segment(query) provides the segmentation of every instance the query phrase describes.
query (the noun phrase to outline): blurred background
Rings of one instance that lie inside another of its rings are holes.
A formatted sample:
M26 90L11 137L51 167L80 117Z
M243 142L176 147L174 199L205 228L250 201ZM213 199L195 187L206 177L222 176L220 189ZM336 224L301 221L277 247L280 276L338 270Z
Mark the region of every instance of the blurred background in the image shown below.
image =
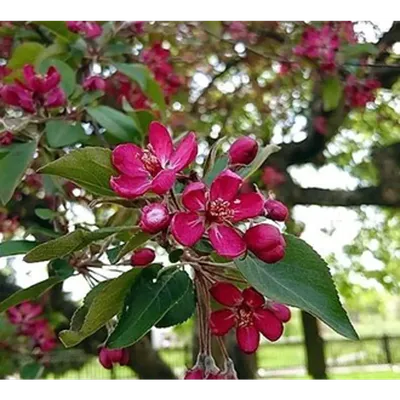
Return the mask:
M147 63L142 53L157 44L168 53L168 79L155 68L152 72L163 88L168 107L168 125L176 137L192 129L202 138L196 167L200 175L211 145L223 137L222 148L225 153L238 135L250 135L262 143L281 144L281 151L272 156L249 184L271 193L290 207L291 215L285 229L303 238L327 260L342 301L360 337L358 343L344 339L307 313L294 309L291 322L286 324L284 336L278 343L263 342L256 355L246 356L236 348L233 338L227 339L241 379L400 379L400 299L399 295L400 259L400 85L400 23L388 21L348 22L208 22L145 22L130 31L129 54ZM174 329L156 329L130 349L131 365L109 371L102 368L97 359L97 346L105 339L102 331L70 350L64 349L59 342L40 367L30 362L28 352L4 313L0 318L0 378L31 378L42 372L45 379L181 379L185 370L193 364L195 330L193 318ZM36 228L48 235L52 228L47 219L32 212L43 200L45 182L31 169L19 187L20 199L0 211L0 240L32 238ZM74 277L47 294L42 301L46 306L46 315L55 331L63 330L90 287L82 277ZM20 287L27 287L47 277L46 264L25 264L20 256L0 258L0 301ZM70 226L95 223L116 211L109 208L101 211L89 209L85 192L75 187L69 187L70 196L63 212ZM331 40L323 28L328 26L335 30L340 42L335 56L343 86L339 93L324 86L322 76L328 67L321 62ZM90 68L110 83L108 103L121 108L112 92L116 73L93 60ZM316 58L305 52L307 39L303 34L311 25L316 31L313 46L319 49ZM134 88L130 87L123 96L134 109L143 108ZM45 26L16 23L16 30L46 34ZM7 29L0 32L1 57L6 61ZM167 259L162 249L156 249L159 262ZM22 36L14 36L11 46L17 46ZM376 86L368 88L367 80L374 80ZM119 52L115 42L108 51ZM87 135L92 134L91 127L85 126ZM104 29L110 22L100 22Z

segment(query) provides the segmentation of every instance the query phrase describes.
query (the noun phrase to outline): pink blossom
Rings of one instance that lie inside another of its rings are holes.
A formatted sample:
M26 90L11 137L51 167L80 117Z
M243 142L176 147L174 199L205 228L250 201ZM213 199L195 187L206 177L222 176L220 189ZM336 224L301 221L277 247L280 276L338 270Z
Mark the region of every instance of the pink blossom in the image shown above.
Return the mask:
M0 67L0 81L1 81L13 71L7 67L8 66L2 65Z
M275 221L278 221L283 222L288 218L289 212L287 208L282 202L272 199L267 199L264 205L267 217Z
M131 31L137 35L143 34L144 32L145 22L141 21L135 21L130 23L130 27Z
M245 165L249 164L253 161L257 154L258 150L258 146L257 142L253 138L247 137L241 137L234 142L231 146L229 152L230 162L233 164L240 164Z
M8 131L5 131L0 133L0 147L3 146L7 146L11 144L13 140L13 136L12 132Z
M106 87L106 80L103 78L99 76L89 76L84 79L82 86L84 90L89 91L97 91L95 90L101 91L105 91Z
M3 212L0 211L0 233L7 234L12 234L18 229L20 225L18 216L10 217L7 213Z
M153 262L155 258L155 254L154 250L148 248L144 248L142 249L136 250L132 255L130 261L132 266L138 267L150 265Z
M66 23L69 30L73 32L81 34L88 39L94 39L102 35L103 30L102 26L96 23L97 22L83 21L67 21Z
M286 244L284 239L279 229L272 225L268 224L259 224L248 229L244 235L244 239L248 249L254 253L257 257L267 263L274 263L279 261L284 257Z
M344 88L346 104L352 108L364 108L369 102L373 102L376 97L376 89L380 88L380 83L378 80L369 78L364 80L358 78L354 75L349 75L346 80L345 89Z
M264 183L268 188L273 189L278 187L283 184L286 180L285 175L273 167L269 166L268 166L264 168L263 173L261 178Z
M116 363L122 366L128 365L129 361L129 351L126 349L109 349L105 347L101 347L99 353L99 361L104 368L108 369L112 369Z
M222 336L228 333L232 328L236 327L236 337L239 348L246 353L253 353L258 349L260 338L260 333L269 340L273 342L279 339L283 333L283 321L273 312L268 307L263 296L253 288L247 288L242 291L230 283L224 282L218 282L211 287L210 292L215 300L226 307L211 313L209 322L212 333L217 336Z
M12 307L7 310L7 314L9 321L13 324L19 325L26 324L32 321L39 315L44 311L41 305L27 301L19 304L19 305Z
M24 333L31 336L37 346L44 352L49 352L53 350L57 345L57 340L53 330L46 319L40 319L29 324L29 329L26 329Z
M182 203L187 211L176 213L171 222L171 231L176 240L182 245L190 247L200 240L203 234L207 233L213 247L219 255L231 258L238 257L246 251L246 245L239 230L232 225L236 223L257 216L262 212L264 199L259 193L238 194L244 180L232 171L226 169L212 183L209 190L203 182L190 183L185 189L182 195Z
M141 218L139 224L140 228L145 232L154 234L159 232L165 229L169 226L171 217L165 204L159 203L153 203L144 207L141 214Z
M173 187L176 179L176 174L186 168L195 158L197 154L197 146L195 134L191 132L184 138L180 142L175 149L170 135L166 127L157 122L151 122L149 129L149 144L145 150L133 144L122 144L117 146L112 153L112 162L114 167L122 174L116 177L112 177L110 181L110 185L115 192L122 197L129 198L135 198L140 196L147 192L151 191L159 195L164 194Z

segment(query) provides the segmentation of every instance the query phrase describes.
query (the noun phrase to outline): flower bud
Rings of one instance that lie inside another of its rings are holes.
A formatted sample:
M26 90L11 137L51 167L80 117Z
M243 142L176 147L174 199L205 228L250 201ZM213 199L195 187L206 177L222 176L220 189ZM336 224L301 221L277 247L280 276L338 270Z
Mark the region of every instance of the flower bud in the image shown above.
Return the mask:
M274 226L267 224L260 224L249 229L243 237L249 250L253 252L257 257L267 263L276 263L284 257L286 243L279 229Z
M283 222L287 219L289 213L287 207L281 202L273 199L269 199L264 203L264 207L267 213L267 217L273 220Z
M190 370L189 370L185 373L184 380L200 380L205 379L204 376L204 370L203 370L200 368L197 367Z
M9 131L5 131L0 133L0 146L7 146L11 144L13 140L13 134Z
M89 91L97 91L95 90L101 91L105 91L106 87L106 80L99 76L90 76L85 78L82 85L84 90Z
M153 262L155 258L155 254L154 250L148 248L145 248L137 250L132 254L130 261L132 266L138 267L145 266Z
M154 203L144 207L142 212L141 219L139 225L141 229L145 232L150 233L157 233L168 227L170 220L170 216L168 210L166 206L160 203Z
M252 162L256 156L258 151L258 146L257 141L249 137L241 137L235 141L232 145L229 150L229 155L231 164L239 164L246 165Z
M109 349L105 347L101 347L99 354L99 361L104 368L109 369L113 368L114 364L118 364L122 366L129 364L129 353L127 349Z

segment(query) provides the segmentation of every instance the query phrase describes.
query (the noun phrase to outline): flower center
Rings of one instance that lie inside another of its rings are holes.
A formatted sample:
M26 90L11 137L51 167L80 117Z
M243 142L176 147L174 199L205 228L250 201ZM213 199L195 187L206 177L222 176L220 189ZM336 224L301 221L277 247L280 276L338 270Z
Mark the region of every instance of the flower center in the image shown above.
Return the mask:
M230 208L230 202L223 200L219 198L219 199L214 200L209 203L207 212L208 216L212 221L221 222L233 220L232 219L234 215L234 211Z
M253 324L253 315L252 311L246 308L239 308L237 312L238 326L241 327L245 327Z
M143 152L141 159L146 169L153 177L159 173L161 169L162 169L159 161L155 155L149 150L145 149Z

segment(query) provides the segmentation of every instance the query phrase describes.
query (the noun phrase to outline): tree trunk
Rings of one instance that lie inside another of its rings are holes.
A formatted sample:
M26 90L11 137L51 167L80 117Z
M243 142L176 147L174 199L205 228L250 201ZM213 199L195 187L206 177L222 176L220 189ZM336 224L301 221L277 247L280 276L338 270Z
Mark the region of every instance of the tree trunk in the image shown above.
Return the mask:
M326 366L324 350L324 343L322 338L319 333L319 327L317 319L311 315L303 311L301 312L304 336L307 364L307 370L309 375L314 379L328 379L326 371Z

